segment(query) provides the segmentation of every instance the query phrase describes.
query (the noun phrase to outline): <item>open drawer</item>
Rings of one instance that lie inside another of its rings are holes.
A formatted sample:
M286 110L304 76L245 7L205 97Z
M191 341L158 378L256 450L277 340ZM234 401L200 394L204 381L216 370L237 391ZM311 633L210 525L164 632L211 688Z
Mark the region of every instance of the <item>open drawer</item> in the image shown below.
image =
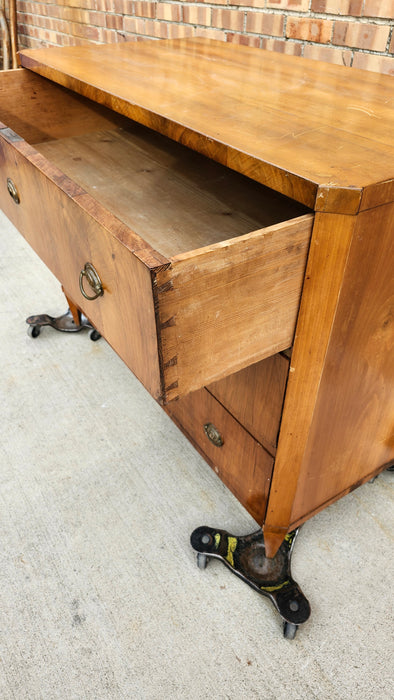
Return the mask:
M157 400L166 403L289 347L292 343L313 220L313 215L301 205L103 107L24 69L0 73L0 206L64 286L67 295L75 302ZM103 293L92 301L82 295L95 296L84 271L86 263L91 263L101 281Z

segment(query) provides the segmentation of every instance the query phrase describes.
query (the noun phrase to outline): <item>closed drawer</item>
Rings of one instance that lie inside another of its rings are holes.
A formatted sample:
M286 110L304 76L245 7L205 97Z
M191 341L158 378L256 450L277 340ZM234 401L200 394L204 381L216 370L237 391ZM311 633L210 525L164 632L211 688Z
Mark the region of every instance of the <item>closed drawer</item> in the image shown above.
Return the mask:
M205 388L192 393L180 400L172 403L166 408L167 412L204 457L218 475L260 525L264 519L273 465L273 459L263 448Z
M63 285L67 292L157 400L164 404L290 346L293 337L313 219L301 206L173 142L26 71L22 70L0 74L0 205ZM86 263L92 263L101 280L104 294L93 301L86 301L80 290L80 274Z

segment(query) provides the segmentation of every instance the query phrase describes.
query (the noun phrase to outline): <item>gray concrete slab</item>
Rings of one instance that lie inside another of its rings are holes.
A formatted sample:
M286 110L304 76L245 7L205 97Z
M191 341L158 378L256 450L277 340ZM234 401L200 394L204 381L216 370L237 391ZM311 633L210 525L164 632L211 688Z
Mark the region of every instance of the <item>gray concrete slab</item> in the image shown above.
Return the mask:
M0 699L125 699L232 699L390 699L394 697L392 662L393 650L393 473L385 473L313 518L301 530L293 558L293 573L311 602L312 616L292 642L282 639L279 618L268 601L258 596L216 561L199 571L189 544L190 532L203 523L245 534L254 530L255 523L103 340L93 344L87 334L68 336L47 329L35 341L26 335L25 317L36 312L57 315L66 309L59 285L6 218L0 213L1 425L0 461L1 471L0 506L1 559L0 574Z

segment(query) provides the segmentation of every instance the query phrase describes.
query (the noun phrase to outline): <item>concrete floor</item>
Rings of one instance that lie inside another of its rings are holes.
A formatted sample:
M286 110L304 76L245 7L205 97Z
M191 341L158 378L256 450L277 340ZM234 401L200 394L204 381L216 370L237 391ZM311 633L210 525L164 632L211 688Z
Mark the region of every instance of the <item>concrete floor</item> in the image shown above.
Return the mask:
M25 317L33 313L60 314L66 307L58 284L8 221L0 214L1 421L0 580L0 699L39 699L224 699L393 699L393 564L391 549L394 528L393 473L385 473L310 520L300 531L293 558L293 574L312 604L312 614L293 642L282 639L280 618L268 601L257 595L218 562L212 562L205 571L198 570L188 537L196 526L208 523L243 535L256 529L253 521L104 341L92 343L86 333L70 336L46 329L35 341L26 335Z

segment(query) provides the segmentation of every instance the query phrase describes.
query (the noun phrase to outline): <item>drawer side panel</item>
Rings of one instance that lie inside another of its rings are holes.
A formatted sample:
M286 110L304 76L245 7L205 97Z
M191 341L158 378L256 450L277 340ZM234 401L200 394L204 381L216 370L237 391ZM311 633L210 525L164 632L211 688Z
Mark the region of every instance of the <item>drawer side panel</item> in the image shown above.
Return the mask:
M25 69L0 71L0 120L13 129L29 143L36 143L83 133L87 133L95 129L112 129L120 121L119 117L104 107L90 102L84 98L41 77Z

